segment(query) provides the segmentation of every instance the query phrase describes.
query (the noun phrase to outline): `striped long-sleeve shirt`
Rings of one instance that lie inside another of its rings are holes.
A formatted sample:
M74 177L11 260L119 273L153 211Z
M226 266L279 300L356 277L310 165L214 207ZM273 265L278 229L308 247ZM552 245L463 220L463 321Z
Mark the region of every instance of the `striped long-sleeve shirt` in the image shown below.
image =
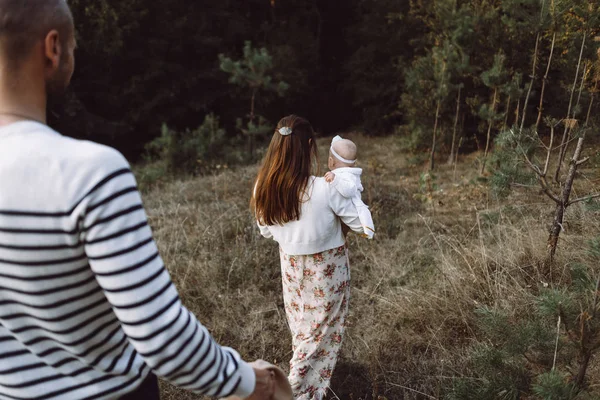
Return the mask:
M125 159L117 152L105 146L64 137L41 124L27 121L0 127L0 399L114 399L137 388L150 371L180 387L212 396L223 397L233 394L245 398L254 390L255 378L252 370L234 350L217 345L208 332L182 304L158 253L132 173Z

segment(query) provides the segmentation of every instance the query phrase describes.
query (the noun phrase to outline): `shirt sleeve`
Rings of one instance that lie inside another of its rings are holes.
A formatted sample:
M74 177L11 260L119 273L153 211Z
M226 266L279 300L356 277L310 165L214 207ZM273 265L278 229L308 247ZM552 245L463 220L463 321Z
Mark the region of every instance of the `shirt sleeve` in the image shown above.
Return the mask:
M335 178L332 184L341 195L346 198L351 198L355 196L358 190L357 185L352 180L345 177L340 174L335 174Z
M267 226L263 225L258 221L257 220L257 225L260 231L261 235L268 239L274 238L271 232L268 228Z
M358 215L358 211L350 198L345 197L337 190L330 185L326 185L329 191L329 204L334 213L341 219L343 223L347 225L349 228L358 233L363 233L364 231Z
M239 354L232 349L219 346L206 329L182 303L158 252L136 184L135 179L126 161L118 152L112 152L104 158L97 169L104 170L102 178L84 199L85 210L81 218L81 233L89 263L129 341L137 353L155 373L179 387L205 395L219 397L235 395L245 399L254 391L255 375L251 367L241 359Z

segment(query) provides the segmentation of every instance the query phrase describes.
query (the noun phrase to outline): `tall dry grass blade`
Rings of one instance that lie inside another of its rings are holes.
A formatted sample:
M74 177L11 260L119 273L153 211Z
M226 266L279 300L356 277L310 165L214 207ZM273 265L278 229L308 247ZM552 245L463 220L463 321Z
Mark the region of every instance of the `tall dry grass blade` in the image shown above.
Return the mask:
M561 317L559 314L557 322L557 331L555 344L555 348L553 362L552 369L550 370L554 371L555 370L558 352L558 346L560 334Z

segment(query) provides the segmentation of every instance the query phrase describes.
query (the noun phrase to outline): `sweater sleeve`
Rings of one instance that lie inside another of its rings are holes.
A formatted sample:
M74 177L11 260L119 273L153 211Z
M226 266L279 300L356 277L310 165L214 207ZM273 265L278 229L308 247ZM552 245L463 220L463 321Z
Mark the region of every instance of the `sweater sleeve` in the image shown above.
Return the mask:
M274 238L271 232L268 228L267 226L263 225L258 221L257 220L257 225L259 228L261 235L268 239Z
M103 177L89 193L82 203L85 204L80 226L82 239L85 244L85 251L96 278L130 342L138 354L155 373L179 387L205 395L220 397L235 395L246 399L253 391L255 384L254 371L234 350L219 346L213 339L205 327L197 321L196 317L184 307L157 250L137 188L135 179L126 161L119 153L111 150L95 163Z
M334 213L341 219L343 223L347 225L349 228L358 233L363 233L364 231L358 215L358 212L351 199L345 197L334 188L327 184L329 191L329 204Z

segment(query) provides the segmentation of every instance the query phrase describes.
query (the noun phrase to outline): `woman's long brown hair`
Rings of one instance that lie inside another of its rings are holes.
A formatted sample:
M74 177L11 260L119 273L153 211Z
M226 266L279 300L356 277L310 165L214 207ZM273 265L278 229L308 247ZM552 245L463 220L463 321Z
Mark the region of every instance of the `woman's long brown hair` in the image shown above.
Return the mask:
M278 124L273 136L256 180L254 195L251 202L257 220L264 225L280 225L300 219L302 198L305 193L312 171L313 165L317 165L317 148L313 128L307 120L294 115L290 115L281 119ZM284 136L279 133L279 129L284 127L291 128L292 134Z

